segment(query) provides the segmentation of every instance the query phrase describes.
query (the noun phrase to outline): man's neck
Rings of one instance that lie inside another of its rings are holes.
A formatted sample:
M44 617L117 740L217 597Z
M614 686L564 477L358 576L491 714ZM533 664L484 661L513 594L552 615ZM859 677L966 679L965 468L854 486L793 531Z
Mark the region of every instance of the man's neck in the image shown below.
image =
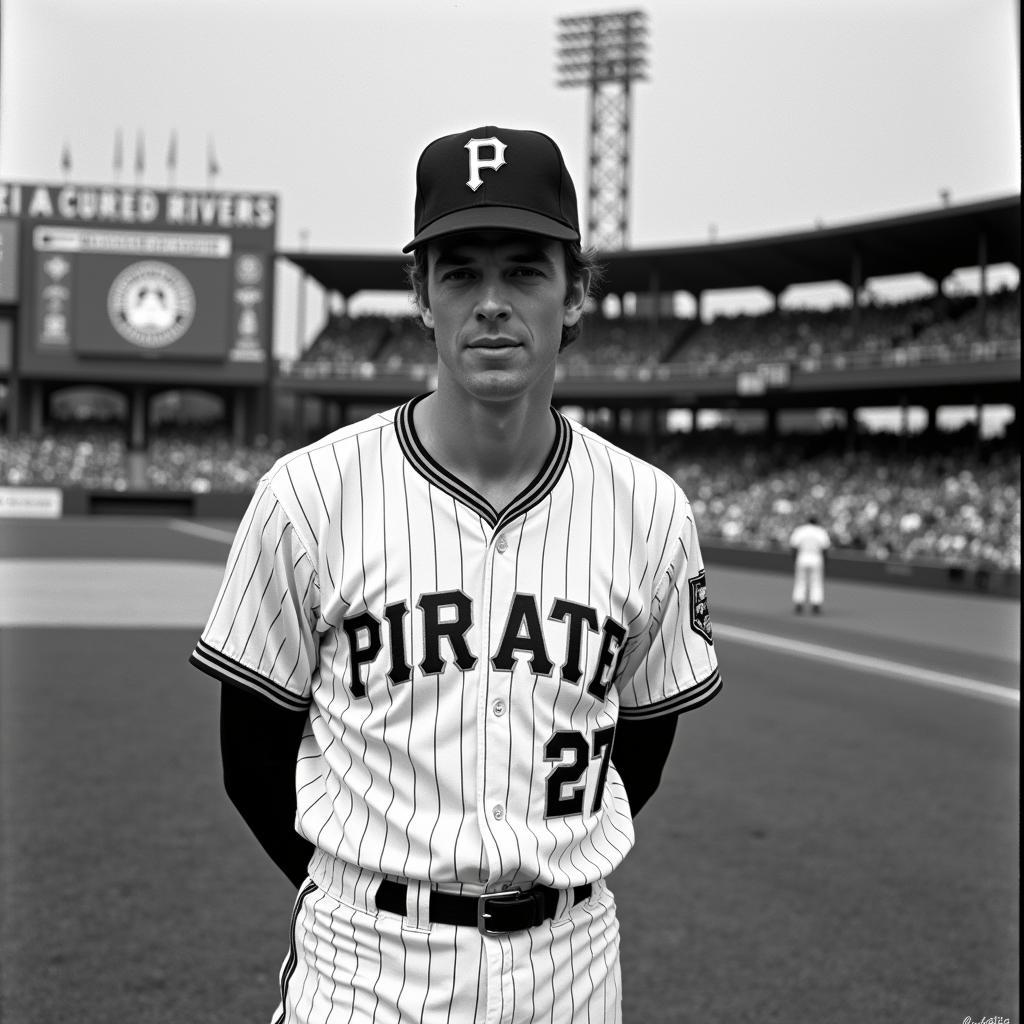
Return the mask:
M428 452L458 478L471 486L499 510L511 501L538 473L554 442L555 424L550 412L550 400L528 395L507 403L466 401L463 394L457 399L444 394L439 382L439 390L419 403L415 411L415 426Z

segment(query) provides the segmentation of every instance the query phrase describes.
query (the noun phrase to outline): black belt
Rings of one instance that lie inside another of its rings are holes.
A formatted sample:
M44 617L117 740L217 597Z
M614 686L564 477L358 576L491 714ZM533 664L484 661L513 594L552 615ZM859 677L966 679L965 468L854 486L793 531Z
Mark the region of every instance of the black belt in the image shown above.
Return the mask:
M516 931L536 926L553 917L556 912L560 890L541 885L525 890L512 890L475 896L461 895L431 890L429 900L430 922L453 925L474 925L485 935ZM375 901L378 909L402 915L407 912L407 885L384 879L377 890ZM586 884L572 889L572 906L591 896L592 884Z

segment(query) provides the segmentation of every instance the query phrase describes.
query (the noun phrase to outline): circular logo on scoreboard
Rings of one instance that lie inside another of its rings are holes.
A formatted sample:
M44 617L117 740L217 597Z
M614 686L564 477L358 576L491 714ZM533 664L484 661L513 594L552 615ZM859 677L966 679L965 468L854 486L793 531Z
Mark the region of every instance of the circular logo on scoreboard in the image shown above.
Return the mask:
M107 304L109 317L117 332L129 342L143 348L156 349L168 346L183 336L193 322L195 311L195 294L190 282L177 268L161 261L143 261L126 267L114 280L109 291Z

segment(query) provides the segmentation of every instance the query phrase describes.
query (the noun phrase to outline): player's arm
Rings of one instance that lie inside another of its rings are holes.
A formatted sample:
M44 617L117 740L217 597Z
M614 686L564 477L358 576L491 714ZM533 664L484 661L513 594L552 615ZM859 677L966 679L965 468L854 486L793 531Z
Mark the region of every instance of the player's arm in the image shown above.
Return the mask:
M678 715L702 706L721 690L721 678L713 645L706 578L692 517L688 513L679 527L676 545L665 560L651 602L653 613L644 633L638 634L635 648L626 658L619 685L620 706L611 758L626 789L634 817L656 791L675 736Z
M630 720L620 718L617 725L612 754L612 761L623 783L629 800L631 813L634 818L653 795L660 783L664 766L667 760L676 731L677 715L671 714L654 718Z
M294 831L296 809L295 770L298 749L307 717L305 713L275 705L255 692L224 682L221 689L220 736L225 789L231 801L271 859L298 888L305 879L313 845Z

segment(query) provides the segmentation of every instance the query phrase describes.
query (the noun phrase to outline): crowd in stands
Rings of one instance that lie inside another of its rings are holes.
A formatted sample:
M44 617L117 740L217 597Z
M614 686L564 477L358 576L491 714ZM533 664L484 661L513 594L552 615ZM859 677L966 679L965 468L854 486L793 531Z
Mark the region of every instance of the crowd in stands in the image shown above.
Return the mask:
M1020 351L1019 288L990 294L983 323L976 297L941 297L861 305L855 320L846 306L825 310L781 308L768 314L721 316L706 324L691 320L663 320L653 329L647 320L631 318L606 319L593 312L585 319L581 338L565 350L560 359L562 373L612 376L729 375L777 362L807 373L864 366L896 366L922 363L989 360ZM307 352L287 372L309 377L346 377L398 373L426 376L435 360L434 352L414 317L351 317L332 315Z
M14 442L0 437L0 485L51 486L121 492L132 489L198 493L252 491L260 478L284 451L282 443L259 442L251 446L234 444L224 433L182 429L153 437L147 451L134 460L128 452L123 430L91 426L81 430L61 429L36 437L23 437Z
M1019 446L1015 438L979 443L964 435L929 441L886 434L861 436L855 450L847 452L840 434L787 435L774 443L729 431L703 431L673 436L654 459L677 479L690 498L703 538L768 550L785 550L791 528L813 512L831 532L835 546L876 559L935 562L966 567L1020 570L1021 487ZM140 464L128 455L122 434L112 429L92 428L12 441L0 438L0 484L65 486L120 491L137 488L177 492L249 492L286 448L282 443L242 446L213 431L169 429L155 434Z
M310 347L295 364L284 367L287 372L306 378L343 377L367 377L390 373L425 375L435 360L432 349L419 325L410 317L365 316L356 318L335 314L330 316Z
M123 491L129 488L129 468L123 430L110 427L92 426L78 429L64 429L34 437L23 437L16 441L0 438L0 485L24 485L93 488L112 491Z
M364 366L372 371L381 348L392 328L391 321L386 318L373 316L353 318L332 313L293 371L302 376L358 376Z
M269 443L263 438L251 446L236 444L223 434L211 436L207 433L171 431L152 440L147 451L144 470L145 486L153 489L195 493L252 491L260 479L286 450L282 442Z
M789 436L773 444L732 433L704 432L684 435L659 453L657 460L681 484L690 498L702 537L767 550L786 550L791 529L812 514L829 530L835 546L874 559L941 563L953 566L1021 571L1021 498L1019 446L1002 441L979 445L966 433L943 438L942 445L885 434L861 437L855 451L844 451L840 437L827 434L802 439Z
M777 310L767 314L718 317L710 324L700 326L669 355L670 362L697 375L737 373L767 363L783 363L807 373L867 366L900 366L931 362L982 361L1012 353L1020 355L1019 289L989 295L984 323L975 297L952 298L946 297L864 305L858 311L855 323L849 308L840 307L827 310Z
M670 370L662 358L673 348L675 337L680 329L678 325L652 327L649 323L628 319L605 319L592 315L584 320L581 335L578 340L564 349L559 358L559 363L567 375L591 375L600 374L617 378L637 376L648 378L657 374L659 368Z

